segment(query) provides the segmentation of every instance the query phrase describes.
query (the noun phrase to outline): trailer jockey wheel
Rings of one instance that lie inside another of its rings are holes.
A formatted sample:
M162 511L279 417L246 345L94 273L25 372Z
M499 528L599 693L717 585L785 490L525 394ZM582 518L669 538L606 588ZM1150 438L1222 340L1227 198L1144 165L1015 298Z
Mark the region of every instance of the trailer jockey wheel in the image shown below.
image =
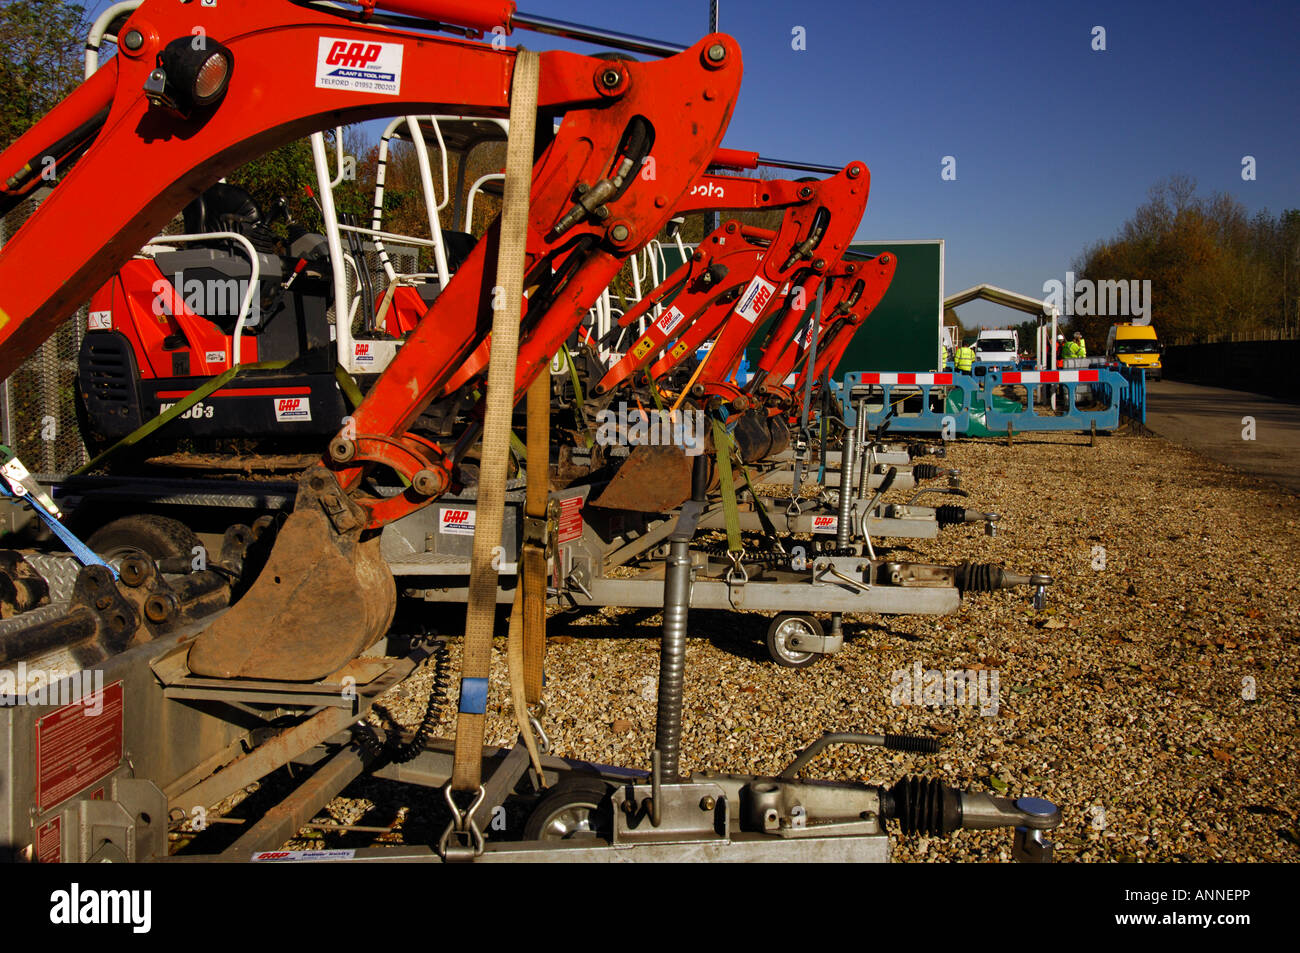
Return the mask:
M799 614L783 614L777 616L769 627L766 638L767 646L772 659L782 666L793 668L805 668L815 663L820 657L819 653L801 651L791 647L791 640L797 636L810 636L821 638L825 635L822 626L814 616Z
M610 788L602 779L590 776L572 776L558 783L539 802L527 820L524 831L524 840L578 840L600 838L612 841L613 811Z

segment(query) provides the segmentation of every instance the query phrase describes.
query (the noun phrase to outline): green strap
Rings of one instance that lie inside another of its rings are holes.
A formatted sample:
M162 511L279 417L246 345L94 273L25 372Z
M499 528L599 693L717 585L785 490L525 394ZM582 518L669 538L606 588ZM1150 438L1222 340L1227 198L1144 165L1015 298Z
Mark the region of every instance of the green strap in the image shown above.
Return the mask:
M227 384L241 372L247 370L273 370L282 368L288 364L288 360L239 365L231 368L204 384L168 409L118 441L82 466L72 471L70 475L83 475L93 470L124 448L134 445L150 435L169 422L183 414L195 404Z
M354 409L360 406L363 396L355 381L343 366L335 364L334 374L340 390Z
M569 372L571 381L575 392L575 400L580 418L584 407L584 400L583 391L576 366L566 346L562 347L559 353L563 355Z
M738 507L730 457L732 445L732 440L721 420L713 418L713 433L718 467L729 553L742 553L743 549L740 533Z
M569 370L569 379L573 384L573 402L577 407L576 420L579 427L585 426L586 417L583 411L582 381L578 379L578 365L573 363L573 357L567 346L561 346L556 356L564 358L564 364ZM582 438L589 450L597 444L590 433L583 433Z
M584 426L585 419L584 408L584 396L577 368L567 347L563 345L558 353L564 358L575 394L576 414L576 421L580 426ZM588 450L594 445L594 440L589 432L582 435Z
M775 541L777 546L781 547L776 528L754 487L754 483L749 469L742 459L740 464L749 494L754 503L759 520L765 534Z

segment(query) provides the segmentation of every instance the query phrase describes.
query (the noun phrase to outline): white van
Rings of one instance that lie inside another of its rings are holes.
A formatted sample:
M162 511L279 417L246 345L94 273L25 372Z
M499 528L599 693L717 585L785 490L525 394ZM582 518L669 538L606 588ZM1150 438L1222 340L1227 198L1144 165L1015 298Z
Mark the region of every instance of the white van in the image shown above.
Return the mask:
M1014 330L985 329L980 331L974 346L976 362L993 364L1017 364L1019 359L1018 333Z

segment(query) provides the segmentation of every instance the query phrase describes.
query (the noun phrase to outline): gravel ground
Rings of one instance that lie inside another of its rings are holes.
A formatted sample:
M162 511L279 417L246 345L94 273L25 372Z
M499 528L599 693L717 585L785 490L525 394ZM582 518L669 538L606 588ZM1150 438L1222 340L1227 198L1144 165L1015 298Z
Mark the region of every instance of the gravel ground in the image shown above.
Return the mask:
M804 775L889 783L908 773L923 773L964 788L1046 797L1060 805L1065 819L1055 835L1058 861L1283 861L1300 859L1297 716L1300 660L1300 499L1277 486L1244 476L1152 436L1100 437L1095 448L1077 434L1021 438L1009 449L1000 441L965 441L950 448L948 463L961 468L972 506L1001 513L1000 536L988 539L973 525L894 548L897 557L936 562L985 561L1055 576L1045 612L1033 612L1027 590L974 595L947 617L849 617L845 650L802 671L782 668L767 660L764 616L694 612L688 646L683 767L773 774L824 731L903 732L938 736L941 754L916 756L871 749L835 749L819 758ZM659 614L613 607L599 612L551 616L547 729L558 754L607 763L646 767L653 738ZM398 824L396 838L426 839L442 830L440 810L428 792L364 780L326 809L333 823ZM924 670L985 670L998 687L996 715L978 705L891 704L893 672ZM1009 860L1012 832L1006 830L893 841L897 860ZM513 739L502 638L496 642L489 744ZM383 701L407 727L419 721L427 677L418 677ZM370 842L333 834L294 842L294 846L333 846ZM454 703L446 705L442 726L449 735Z

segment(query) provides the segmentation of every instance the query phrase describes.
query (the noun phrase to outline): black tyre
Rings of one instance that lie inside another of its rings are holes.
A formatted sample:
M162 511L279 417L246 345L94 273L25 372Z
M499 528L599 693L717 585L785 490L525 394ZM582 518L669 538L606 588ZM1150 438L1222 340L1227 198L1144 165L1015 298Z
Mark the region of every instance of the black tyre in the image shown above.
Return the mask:
M825 634L820 623L814 616L802 614L782 614L774 618L768 630L766 640L769 653L773 660L784 667L795 668L804 668L812 665L820 659L820 653L802 651L792 648L789 644L791 637L797 634L821 637Z
M527 820L524 831L524 840L576 840L601 838L607 841L612 840L613 812L610 786L599 778L591 776L573 776L561 781L540 800Z
M202 545L197 536L182 523L172 518L149 514L133 514L113 521L96 530L87 541L89 548L106 558L126 555L131 552L139 552L156 561L164 558L191 555L195 547Z

